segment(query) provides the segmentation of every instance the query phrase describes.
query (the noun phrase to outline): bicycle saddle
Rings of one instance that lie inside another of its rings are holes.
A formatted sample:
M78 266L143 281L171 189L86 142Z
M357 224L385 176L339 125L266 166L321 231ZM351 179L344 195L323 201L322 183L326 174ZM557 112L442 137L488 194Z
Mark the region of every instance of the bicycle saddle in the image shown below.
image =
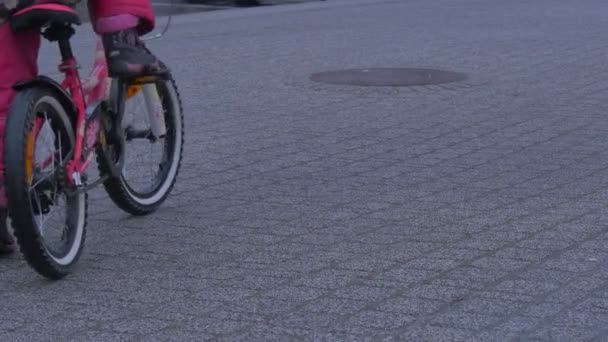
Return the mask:
M24 31L32 29L39 28L46 26L63 25L80 25L82 22L77 12L71 7L66 5L55 3L46 3L42 4L36 4L17 11L13 13L10 19L11 28L16 32Z

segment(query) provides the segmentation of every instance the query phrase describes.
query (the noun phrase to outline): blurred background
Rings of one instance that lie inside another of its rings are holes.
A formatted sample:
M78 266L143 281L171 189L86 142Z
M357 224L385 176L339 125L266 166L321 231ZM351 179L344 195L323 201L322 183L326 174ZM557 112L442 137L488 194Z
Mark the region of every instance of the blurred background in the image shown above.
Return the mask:
M323 0L157 0L152 2L158 16L174 14L182 14L216 10L234 7L244 7L267 6L291 4L315 1L325 1ZM78 7L80 13L85 20L88 18L86 7L86 1L83 1Z

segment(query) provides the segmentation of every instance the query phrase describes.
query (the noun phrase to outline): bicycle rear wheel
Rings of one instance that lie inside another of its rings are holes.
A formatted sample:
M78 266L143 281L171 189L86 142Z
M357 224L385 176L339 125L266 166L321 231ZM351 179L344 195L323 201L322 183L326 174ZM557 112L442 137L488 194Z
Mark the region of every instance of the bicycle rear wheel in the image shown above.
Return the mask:
M70 273L79 259L84 245L87 220L87 195L83 192L74 192L66 182L65 167L73 154L75 136L72 124L72 120L52 90L44 87L36 87L19 92L13 101L6 124L4 153L6 189L9 213L11 217L16 238L26 261L40 274L51 279L60 279Z

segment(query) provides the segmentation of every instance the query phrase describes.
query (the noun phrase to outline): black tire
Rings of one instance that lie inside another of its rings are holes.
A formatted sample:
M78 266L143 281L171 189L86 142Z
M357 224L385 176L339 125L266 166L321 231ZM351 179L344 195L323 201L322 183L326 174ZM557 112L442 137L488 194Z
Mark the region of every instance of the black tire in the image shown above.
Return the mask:
M6 122L4 150L5 178L8 207L16 238L22 253L28 264L44 277L55 280L60 279L71 273L79 259L85 243L87 219L87 193L79 193L65 196L68 207L65 220L62 225L61 241L69 228L66 245L59 252L48 246L37 222L34 207L41 208L32 199L32 195L30 183L31 179L27 174L33 174L30 168L28 172L28 152L31 159L35 147L28 143L36 118L42 111L60 124L52 124L54 133L61 132L63 136L67 136L67 147L62 148L64 155L70 155L74 147L73 113L68 113L60 103L54 90L46 87L36 87L19 92L14 99ZM55 190L65 188L62 182L51 176L57 186ZM60 142L64 147L64 141L54 140ZM58 203L54 197L53 205Z
M134 191L122 173L120 177L110 177L103 183L106 191L111 199L120 209L134 216L143 216L148 215L156 211L168 197L172 190L179 174L182 158L184 139L184 124L181 98L174 80L170 78L166 80L157 80L155 84L162 103L167 131L166 139L168 144L165 150L169 164L169 168L157 187L152 191L145 193L141 193ZM101 174L110 174L111 168L102 154L98 152L98 166ZM121 96L123 99L113 100L114 103L124 103L126 96L126 92L115 90L121 88L115 80L113 96ZM125 105L119 106L124 111ZM125 151L129 151L127 146Z

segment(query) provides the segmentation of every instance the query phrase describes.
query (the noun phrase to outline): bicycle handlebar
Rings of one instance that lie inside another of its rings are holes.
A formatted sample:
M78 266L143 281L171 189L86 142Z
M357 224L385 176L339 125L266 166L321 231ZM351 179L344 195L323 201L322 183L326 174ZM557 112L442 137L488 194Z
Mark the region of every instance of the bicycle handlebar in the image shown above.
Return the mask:
M147 37L142 37L141 39L145 41L152 40L160 38L164 36L168 30L172 21L173 13L170 13L167 23L162 31L159 33L158 34ZM174 0L170 0L170 6L171 8L174 4Z

